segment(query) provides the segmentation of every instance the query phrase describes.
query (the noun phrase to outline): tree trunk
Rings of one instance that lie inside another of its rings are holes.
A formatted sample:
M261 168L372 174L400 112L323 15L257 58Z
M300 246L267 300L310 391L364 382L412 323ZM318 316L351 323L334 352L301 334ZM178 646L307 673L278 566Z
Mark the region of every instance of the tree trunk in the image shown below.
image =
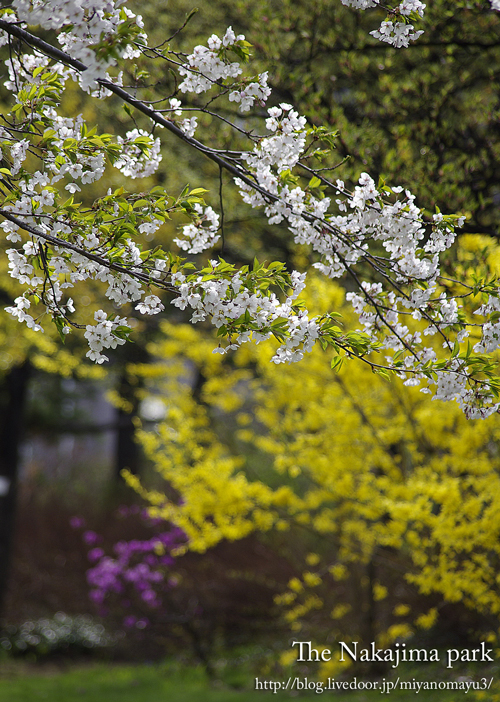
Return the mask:
M0 566L0 616L4 613L5 602L7 590L16 513L18 468L19 462L19 448L22 436L27 390L30 373L30 367L27 362L22 365L11 369L5 376L0 388Z
M136 396L136 388L130 382L125 372L120 379L118 390L121 397L126 400L131 411L127 412L121 407L117 409L117 428L115 462L115 474L118 479L121 477L121 471L126 468L133 474L139 474L141 453L140 448L135 439L135 432L134 417L138 416L139 406L139 402Z

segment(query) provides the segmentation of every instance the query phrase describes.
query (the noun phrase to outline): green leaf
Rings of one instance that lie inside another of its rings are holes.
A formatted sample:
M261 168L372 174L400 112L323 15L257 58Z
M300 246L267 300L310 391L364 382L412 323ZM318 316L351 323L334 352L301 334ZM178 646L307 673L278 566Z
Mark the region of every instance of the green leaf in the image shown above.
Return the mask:
M338 355L333 358L331 362L331 369L338 373L341 369L344 361L344 359L342 356Z
M66 339L66 335L62 332L63 328L67 326L66 321L61 317L54 317L53 321L55 325L62 343L65 343Z
M387 369L381 368L372 367L372 371L386 380L391 381L391 375L389 371Z
M192 196L201 195L207 192L208 192L208 190L200 187L201 188L196 188L190 191L189 194L190 198Z

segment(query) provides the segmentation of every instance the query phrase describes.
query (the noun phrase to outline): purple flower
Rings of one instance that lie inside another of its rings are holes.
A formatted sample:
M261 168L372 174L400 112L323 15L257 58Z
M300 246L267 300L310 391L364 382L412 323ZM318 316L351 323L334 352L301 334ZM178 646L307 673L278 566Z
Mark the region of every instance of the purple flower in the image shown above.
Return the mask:
M120 566L112 559L107 557L101 559L95 567L87 571L87 580L91 586L92 585L102 588L106 590L113 589L116 591L116 586L118 582L118 577L121 572Z
M121 541L119 542L118 542L114 545L113 549L117 555L126 555L129 550L129 545L127 542Z
M123 626L127 628L130 628L136 625L137 621L137 617L133 615L127 615L123 620Z
M73 529L77 529L85 527L86 523L84 519L83 518L78 516L73 516L69 521L70 525Z
M156 593L152 590L148 589L143 591L141 596L144 601L149 604L151 604L156 601Z
M98 547L93 549L92 549L88 552L87 556L90 561L93 562L97 561L103 557L104 555L104 550Z
M83 539L87 545L93 545L97 543L103 539L95 532L89 530L83 533Z
M89 592L89 596L91 600L98 604L102 604L105 598L105 593L101 590L92 590Z
M169 577L165 566L170 566L175 562L170 552L178 543L186 542L186 536L181 529L175 527L146 539L135 539L128 541L119 541L113 545L114 557L107 556L102 548L94 546L103 539L96 532L88 530L83 533L84 542L89 545L88 558L95 565L87 570L87 580L90 586L90 598L103 609L102 605L108 596L114 593L127 598L132 588L141 600L150 607L155 608L162 606L160 593L178 585L178 579L174 576ZM123 618L123 626L128 628L135 627L141 629L149 624L147 618L137 619L132 613ZM118 511L122 517L140 513L142 517L147 516L138 506L127 507L122 506ZM84 526L84 520L76 516L71 523L76 527ZM123 608L131 607L131 602L118 597ZM149 525L166 524L160 520L148 520ZM158 588L158 593L152 588Z

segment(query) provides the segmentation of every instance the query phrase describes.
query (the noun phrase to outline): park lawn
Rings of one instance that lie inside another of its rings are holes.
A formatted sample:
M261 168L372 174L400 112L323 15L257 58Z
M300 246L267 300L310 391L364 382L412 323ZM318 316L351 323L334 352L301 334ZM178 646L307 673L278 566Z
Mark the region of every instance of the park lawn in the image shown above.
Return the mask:
M209 683L201 669L192 667L176 668L163 665L107 665L103 663L76 667L65 672L47 671L35 671L21 668L12 674L0 674L0 702L36 702L43 700L59 702L143 702L254 702L263 697L270 700L317 698L319 694L312 690L305 693L289 692L274 693L269 691L250 689L254 680L248 679L247 689L231 689L221 683ZM338 693L325 690L326 696L347 702L373 702L380 697L380 691ZM436 690L418 693L418 702L457 702L464 692ZM384 698L390 698L391 702L415 702L415 692L392 691L390 695L384 694ZM471 691L468 696L472 700L476 698Z
M272 695L273 699L283 699L284 695L249 690L243 691L229 689L222 684L210 684L201 669L187 667L181 671L172 672L163 665L111 665L99 664L83 667L79 667L65 672L46 674L41 673L18 676L8 679L0 677L0 702L35 702L46 700L53 702L74 702L79 701L104 702L247 702L263 694L268 697Z

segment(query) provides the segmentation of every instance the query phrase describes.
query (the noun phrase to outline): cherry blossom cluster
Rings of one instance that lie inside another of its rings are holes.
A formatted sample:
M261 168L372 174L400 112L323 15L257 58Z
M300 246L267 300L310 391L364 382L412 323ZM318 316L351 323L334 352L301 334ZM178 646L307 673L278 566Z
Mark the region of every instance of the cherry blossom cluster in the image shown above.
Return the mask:
M426 5L419 0L403 0L400 4L391 9L391 16L401 17L403 21L394 21L387 19L382 22L378 30L373 30L370 34L381 41L388 43L398 48L409 46L410 41L414 41L423 34L423 30L414 31L414 26L405 19L413 15L423 18ZM365 10L381 6L380 0L340 0L344 5L352 7L359 10Z
M127 319L116 317L113 319L108 319L108 315L102 310L98 310L94 316L96 323L95 325L87 325L84 335L88 342L90 349L86 355L92 360L100 364L110 359L101 353L104 348L109 348L113 349L125 343L125 339L120 338L116 335L116 331L121 327L126 327L127 323Z
M381 41L390 44L396 48L407 47L409 46L410 41L415 41L424 33L423 30L413 31L415 26L401 22L393 22L389 20L382 22L378 30L373 30L370 34Z
M193 208L198 215L198 219L192 223L183 227L182 234L182 238L177 238L173 240L181 249L191 254L198 254L214 246L220 238L218 234L219 228L219 215L209 206L204 208L197 202Z
M246 112L250 110L256 102L263 107L271 93L271 88L267 85L268 77L268 72L266 71L257 75L257 80L253 80L237 90L233 90L229 95L229 100L238 104L241 112Z
M266 176L270 178L270 187L277 186L272 181L271 168L276 167L278 173L294 168L304 150L306 142L306 136L305 132L306 120L303 116L299 116L292 106L286 103L281 103L280 107L273 107L267 110L270 117L266 119L266 128L273 133L273 137L268 137L259 141L252 152L244 155L245 160L249 166L258 171L260 180L265 182Z
M228 56L231 50L235 51L239 55L244 55L248 45L243 35L236 35L230 26L221 40L214 34L208 39L208 46L198 45L187 58L187 62L178 67L178 72L185 78L179 86L181 93L193 92L198 94L209 90L215 85L230 79L237 79L241 74L243 69L238 61L229 61ZM229 94L229 100L238 103L241 112L248 112L256 101L263 105L272 91L267 84L268 72L263 72L250 82L246 82ZM180 108L180 101L176 100L176 108Z
M39 25L49 29L58 30L58 40L64 50L87 66L87 70L80 74L76 74L82 88L88 90L97 88L97 79L109 78L108 69L117 63L111 50L119 53L124 58L138 57L140 53L131 40L147 43L147 36L141 31L143 27L142 17L134 15L128 8L120 9L121 1L105 0L41 0L14 0L12 7L15 11L18 19L30 25ZM123 31L125 25L131 25L132 32ZM9 22L12 15L8 14Z
M439 253L448 249L455 241L455 227L463 224L464 218L434 214L430 233L422 246L426 230L423 214L415 204L415 196L399 187L378 189L369 174L362 174L356 187L349 193L341 180L334 184L339 215L327 214L332 201L326 197L319 199L297 184L292 188L279 176L300 161L307 140L305 123L286 104L270 110L266 125L273 134L281 134L285 143L274 135L260 140L251 153L242 156L252 169L259 190L236 178L243 199L254 207L264 207L271 225L286 219L297 243L310 245L321 257L321 262L313 264L327 276L336 278L348 273L357 262L371 258L370 245L372 241L380 241L388 256L375 262L379 272L394 281L395 288L404 294L384 289L381 283L362 282L360 293L349 293L347 297L360 317L363 332L379 350L390 350L393 354L385 359L392 367L394 355L399 353L404 355L398 374L410 386L427 379L427 386L437 385L436 398L457 399L469 416L485 417L499 408L488 383L475 386L474 391L467 387L469 368L464 360L454 359L444 370L436 369L432 375L424 372L429 363L439 363L434 348L422 345L422 336L440 334L460 321L458 301L436 291L440 274ZM497 337L498 324L487 323L483 328L483 341L473 350L488 353L500 347ZM401 315L408 316L417 321L426 320L427 326L417 331L399 320ZM464 326L456 337L459 343L469 335ZM276 197L272 202L261 193L264 188ZM494 309L484 306L478 313L488 314ZM298 356L287 354L285 360L297 360ZM388 202L388 195L396 199Z
M243 72L239 62L230 62L223 59L227 48L244 39L243 35L236 36L230 27L222 40L214 34L208 39L208 47L200 45L196 46L192 54L188 56L186 64L179 67L177 72L185 78L178 88L183 92L201 93L210 89L215 82L231 78L236 78Z
M119 136L117 138L117 143L122 146L120 157L114 164L126 176L133 178L143 178L154 174L157 170L162 159L160 152L160 138L153 139L145 130L134 129L134 130L127 132L125 139Z
M22 89L35 84L39 86L42 82L41 74L44 69L48 69L50 62L47 56L32 54L24 54L20 57L13 55L5 63L8 71L9 79L3 82L6 89L11 92L16 100L18 100L18 96ZM60 76L61 80L67 80L71 74L70 69L61 64L52 65L50 70L55 72Z
M246 274L241 271L230 277L216 279L218 268L226 267L221 262L212 260L204 275L187 277L182 273L173 274L172 281L180 294L172 303L180 309L192 308L193 312L190 320L194 323L210 318L213 325L218 329L228 328L231 343L227 347L218 346L213 353L225 353L229 350L234 350L251 339L256 343L269 339L272 335L285 341L272 358L274 363L293 362L301 360L304 354L312 349L321 332L321 324L318 318L309 319L307 310L297 308L294 303L305 286L305 275L294 271L288 279L289 293L283 303L273 291L265 294L257 288L253 294L248 289L257 284L257 278L262 272L262 267Z
M345 198L336 198L337 209L348 214L326 215L332 202L329 197L318 198L298 185L291 186L279 176L297 164L305 149L307 134L305 119L297 115L287 103L277 108L270 108L266 126L274 135L260 140L251 153L243 154L243 159L252 169L259 190L236 178L243 199L254 207L264 206L271 225L287 219L296 242L311 245L322 257L322 261L315 266L331 278L343 276L347 268L366 256L370 240L380 240L389 255L387 260L392 262L391 271L396 273L396 280L402 283L417 278L428 280L437 275L438 267L437 252L449 247L454 239L454 227L441 216L434 219L435 226L423 253L416 253L424 233L422 213L414 204L414 196L406 190L404 198L391 203L383 200L384 193L378 191L372 178L366 173L362 174L353 192L348 194L342 181L336 181L335 190ZM263 189L275 196L271 202L261 193ZM403 188L393 188L390 193L400 194ZM458 219L456 224L461 225L463 220Z
M410 23L410 19L423 19L426 5L419 0L403 0L397 5L389 7L380 0L341 0L343 5L359 10L366 10L379 7L387 12L388 16L381 24L379 28L369 33L374 37L397 48L408 47L411 41L417 40L425 31L421 30L414 31L414 25ZM500 0L490 0L492 9L500 12ZM400 17L402 21L394 21L395 17Z
M66 315L74 311L73 303L62 303L62 290L90 277L108 284L106 296L118 306L137 301L136 310L144 314L156 314L164 308L158 296L150 295L140 302L144 290L133 275L118 274L86 256L86 252L105 254L102 232L94 225L86 235L72 236L72 226L66 218L53 217L51 225L35 215L34 208L43 205L53 208L57 190L51 186L63 178L71 180L64 187L72 194L79 192L83 184L99 180L104 173L106 153L96 147L96 139L91 133L85 138L86 127L81 115L74 119L60 117L52 106L47 106L40 100L39 115L45 123L44 142L44 161L49 173L20 173L31 144L29 139L16 140L7 130L2 130L3 147L9 149L12 162L11 175L20 174L19 183L22 195L4 207L6 211L37 227L37 233L21 250L9 249L11 275L30 288L7 309L20 320L37 330L43 329L26 310L32 306L31 295L43 300L49 313L60 323L60 332L65 335L71 331ZM160 161L159 142L143 130L136 129L127 133L125 138L118 136L112 143L107 139L107 155L127 177L140 178L153 174ZM7 86L15 92L15 87L32 86L43 88L51 81L53 90L60 95L71 71L65 68L53 69L47 58L28 55L8 60L9 76ZM194 221L183 228L183 237L176 240L182 249L195 253L214 245L218 239L219 218L212 208L195 203L191 210ZM108 358L101 351L123 344L127 320L123 318L110 319L102 309L94 314L96 324L87 324L85 334L90 346L88 357L100 364ZM199 52L215 59L216 65L208 70L207 87L223 76L236 77L242 69L216 57L216 51L222 53L244 40L229 29L222 40L212 36L207 52ZM71 236L82 252L56 249L50 256L44 277L34 275L36 260L40 255L44 233L64 237ZM143 264L140 250L131 239L126 239L122 244L120 260L132 274L137 272ZM163 221L152 216L138 225L138 232L151 237ZM2 224L12 242L21 241L18 224L8 220ZM155 259L153 269L148 271L152 278L158 278L165 267L164 260ZM196 118L181 121L184 132L191 136ZM263 100L269 91L259 94L253 82L245 88ZM171 98L170 102L176 116L180 113L180 101ZM119 220L120 208L114 203L113 212ZM37 97L30 88L30 107ZM58 21L61 26L68 18L63 13ZM121 329L122 337L115 333ZM104 137L99 134L101 145ZM66 276L62 284L60 276ZM45 290L48 281L50 289Z
M186 136L190 138L194 136L197 126L197 117L195 116L181 120L176 120L177 117L182 115L181 102L178 98L169 98L170 110L170 117L181 129Z
M79 226L75 233L70 202L68 208L56 209L63 193L55 186L60 180L67 181L63 188L74 196L84 185L100 180L104 174L107 156L126 175L132 178L146 177L156 170L160 162L159 141L143 130L134 129L123 138L89 132L81 115L71 118L60 116L52 105L47 105L39 95L50 86L49 97L58 99L70 72L63 67L49 65L49 58L27 54L7 60L9 78L6 83L20 105L30 104L33 119L38 119L45 127L41 138L20 138L9 128L0 128L0 149L11 161L9 176L16 176L18 187L3 205L4 216L12 216L1 224L8 240L14 243L22 241L19 227L22 223L32 225L32 238L18 249L8 249L10 274L28 289L6 310L34 330L44 330L30 311L40 299L44 304L46 313L53 315L62 336L71 332L70 317L75 311L73 299L63 300L63 291L89 278L108 284L106 296L118 306L131 302L139 302L136 309L145 314L156 314L164 309L157 295L150 295L140 302L146 291L137 279L126 271L137 272L145 265L139 248L131 238L120 237L120 257L115 259L127 270L121 273L111 272L107 264L106 252L110 250L108 227L95 225L100 213L95 211L86 230ZM90 349L86 356L99 363L108 359L101 351L124 343L127 326L126 318L110 318L100 310L95 313L95 324L87 324L85 333ZM162 213L155 214L148 203L136 212L142 219L137 228L141 234L152 235L163 223ZM23 169L29 151L43 155L45 170L32 172ZM123 213L109 191L104 216L110 221L123 219ZM159 276L166 264L160 258L150 262L151 273ZM61 247L47 248L44 242L44 235L55 237L61 241ZM65 241L70 238L73 250L65 249ZM102 257L102 263L95 260L95 255ZM15 91L16 81L21 90Z
M6 310L20 322L26 323L27 327L36 331L42 331L42 328L27 311L31 306L31 301L24 296L18 296L15 300L13 305L6 308Z

